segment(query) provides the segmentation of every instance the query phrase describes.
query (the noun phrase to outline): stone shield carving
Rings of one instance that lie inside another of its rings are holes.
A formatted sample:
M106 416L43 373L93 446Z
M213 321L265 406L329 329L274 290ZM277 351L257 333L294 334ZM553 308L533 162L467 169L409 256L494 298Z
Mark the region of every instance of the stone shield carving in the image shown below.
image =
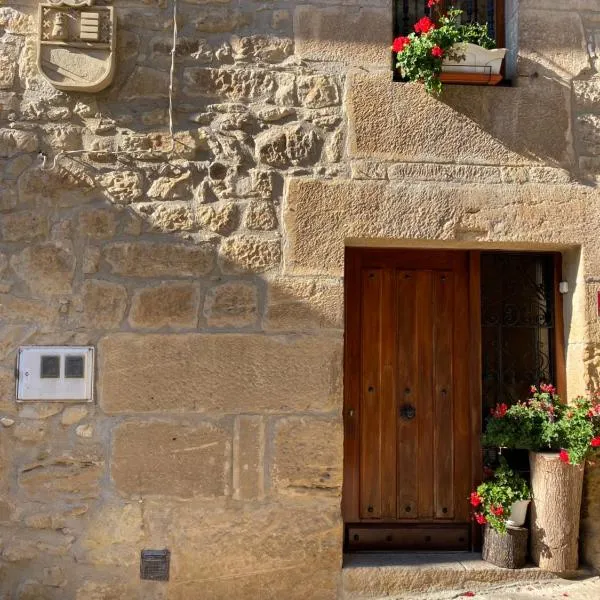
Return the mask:
M39 7L38 66L41 72L52 85L58 89L68 91L96 92L105 88L111 83L115 68L116 28L113 6L94 6L94 0L49 0Z

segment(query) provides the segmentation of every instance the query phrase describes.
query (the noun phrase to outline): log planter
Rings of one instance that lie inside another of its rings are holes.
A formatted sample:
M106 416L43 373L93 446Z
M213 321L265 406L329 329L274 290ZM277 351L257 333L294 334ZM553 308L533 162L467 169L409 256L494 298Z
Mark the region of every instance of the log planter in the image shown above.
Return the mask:
M530 461L532 497L531 510L531 557L534 563L544 570L560 573L575 571L578 567L578 549L580 514L583 480L584 466L567 464L560 461L557 453L542 453L530 452L529 457Z
M482 559L501 568L516 569L523 568L526 564L528 544L528 530L522 527L508 528L505 534L500 534L486 524L483 536Z

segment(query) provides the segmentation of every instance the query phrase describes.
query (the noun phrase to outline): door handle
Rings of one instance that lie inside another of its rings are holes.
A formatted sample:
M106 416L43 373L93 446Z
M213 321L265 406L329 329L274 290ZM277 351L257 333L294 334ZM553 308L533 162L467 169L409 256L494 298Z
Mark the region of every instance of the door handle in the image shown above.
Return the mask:
M400 417L406 420L411 420L415 418L416 414L416 409L413 405L409 404L403 404L400 409Z

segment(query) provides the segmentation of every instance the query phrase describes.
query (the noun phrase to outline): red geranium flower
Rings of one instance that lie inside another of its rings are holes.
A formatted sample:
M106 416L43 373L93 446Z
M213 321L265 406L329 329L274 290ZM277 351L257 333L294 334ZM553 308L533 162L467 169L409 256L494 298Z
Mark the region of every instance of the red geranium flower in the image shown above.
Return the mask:
M481 525L486 524L487 522L486 517L481 513L475 513L474 517L475 517L476 522Z
M482 504L482 498L479 496L477 492L472 492L470 496L470 502L473 507L477 507Z
M428 17L424 15L416 24L415 22L414 29L416 33L425 34L435 28L434 22Z
M559 458L562 462L567 464L570 462L569 455L567 451L563 449L562 448L559 454Z
M491 415L495 418L503 418L506 414L508 408L507 404L503 403L501 404L497 404L495 409L490 409Z
M405 47L409 45L411 41L409 37L400 36L395 39L392 46L392 50L397 53L398 53L402 52Z
M471 591L468 591L464 593L461 595L464 597L474 597L475 595L475 593Z
M595 436L597 437L592 438L591 442L591 446L594 447L600 447L600 436Z
M440 47L436 45L432 48L431 52L432 56L439 58L441 58L444 54L444 50Z
M499 506L491 505L490 508L490 510L495 516L499 516L503 515L504 511L503 507L500 504Z
M545 393L554 394L556 393L556 388L551 384L541 384L540 387L541 391Z
M431 8L439 4L441 0L428 0L427 6L429 7L427 8Z

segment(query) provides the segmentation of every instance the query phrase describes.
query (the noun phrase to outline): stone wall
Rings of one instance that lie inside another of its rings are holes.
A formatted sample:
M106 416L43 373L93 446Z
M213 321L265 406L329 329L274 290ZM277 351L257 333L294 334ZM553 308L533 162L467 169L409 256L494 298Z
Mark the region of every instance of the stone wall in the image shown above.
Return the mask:
M573 294L567 301L569 386L573 393L600 384L600 333L594 303L600 279L598 178L600 174L600 10L595 0L519 0L510 15L519 55L513 88L450 87L439 101L426 97L418 85L392 83L389 69L392 9L388 0L315 0L303 6L288 0L179 0L173 103L174 139L169 134L168 100L173 0L115 0L119 27L116 81L96 95L57 92L43 79L36 67L37 1L0 2L0 465L0 591L6 598L75 600L273 598L331 600L337 596L342 554L340 504L342 465L343 248L345 243L562 249ZM94 344L98 350L97 395L94 405L14 404L15 350L23 344ZM598 474L589 472L583 528L584 559L600 567ZM173 552L170 583L139 582L139 550L164 547Z

